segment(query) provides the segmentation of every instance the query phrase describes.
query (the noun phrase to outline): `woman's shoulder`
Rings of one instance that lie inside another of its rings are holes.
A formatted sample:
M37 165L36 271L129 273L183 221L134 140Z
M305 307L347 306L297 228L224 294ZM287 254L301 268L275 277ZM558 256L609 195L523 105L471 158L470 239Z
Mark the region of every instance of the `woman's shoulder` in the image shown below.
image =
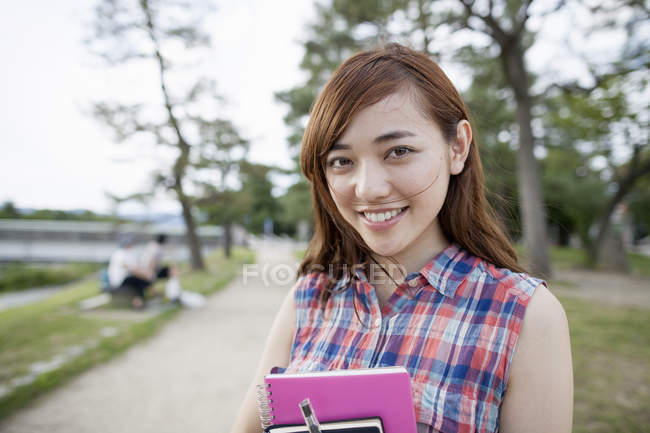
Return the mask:
M527 304L539 287L546 287L547 284L545 280L535 277L525 272L517 272L507 268L499 267L485 260L479 259L478 264L473 271L478 274L473 279L484 281L484 285L491 288L495 295L500 295L505 298L514 296L521 301Z
M311 271L298 276L295 286L295 297L298 308L303 304L307 304L311 303L313 299L317 299L325 288L328 281L328 276L325 272L319 271Z

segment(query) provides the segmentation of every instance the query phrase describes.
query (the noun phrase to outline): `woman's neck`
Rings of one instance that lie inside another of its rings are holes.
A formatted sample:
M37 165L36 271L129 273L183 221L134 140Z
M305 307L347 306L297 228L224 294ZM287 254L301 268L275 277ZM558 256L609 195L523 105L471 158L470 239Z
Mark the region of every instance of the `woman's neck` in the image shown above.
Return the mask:
M449 246L450 242L442 235L439 237L435 236L430 238L425 242L419 242L391 257L396 260L397 264L388 258L383 256L373 255L375 261L386 269L391 277L397 281L397 278L403 279L407 275L414 272L418 272L438 254Z
M432 224L431 231L423 233L419 239L408 247L391 257L397 261L395 262L384 256L373 255L375 262L371 260L366 275L372 286L375 287L381 306L388 299L398 285L402 283L407 275L419 271L438 254L449 246L450 242L445 237L437 224Z

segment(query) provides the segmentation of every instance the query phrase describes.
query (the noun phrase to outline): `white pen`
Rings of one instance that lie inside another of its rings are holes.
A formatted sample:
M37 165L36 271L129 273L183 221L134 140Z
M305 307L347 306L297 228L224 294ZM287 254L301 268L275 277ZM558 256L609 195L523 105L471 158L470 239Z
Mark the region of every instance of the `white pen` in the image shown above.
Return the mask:
M306 424L308 428L309 433L321 433L320 425L311 405L308 397L298 404Z

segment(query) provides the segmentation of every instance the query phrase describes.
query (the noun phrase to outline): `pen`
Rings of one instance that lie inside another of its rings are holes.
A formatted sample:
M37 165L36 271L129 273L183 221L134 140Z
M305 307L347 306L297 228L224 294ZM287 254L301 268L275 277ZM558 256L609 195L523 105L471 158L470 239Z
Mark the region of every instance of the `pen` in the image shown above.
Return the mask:
M305 399L299 403L299 407L309 431L309 433L321 433L320 425L310 403L309 397Z

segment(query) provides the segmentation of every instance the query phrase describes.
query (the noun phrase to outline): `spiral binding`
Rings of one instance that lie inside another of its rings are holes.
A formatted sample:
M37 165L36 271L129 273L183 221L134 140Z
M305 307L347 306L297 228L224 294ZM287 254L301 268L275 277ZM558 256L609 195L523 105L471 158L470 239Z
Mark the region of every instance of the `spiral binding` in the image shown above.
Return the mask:
M272 398L272 394L270 390L271 384L257 384L256 387L256 393L257 403L261 425L263 429L265 429L270 426L275 417L273 413L274 409L272 405L273 401Z

